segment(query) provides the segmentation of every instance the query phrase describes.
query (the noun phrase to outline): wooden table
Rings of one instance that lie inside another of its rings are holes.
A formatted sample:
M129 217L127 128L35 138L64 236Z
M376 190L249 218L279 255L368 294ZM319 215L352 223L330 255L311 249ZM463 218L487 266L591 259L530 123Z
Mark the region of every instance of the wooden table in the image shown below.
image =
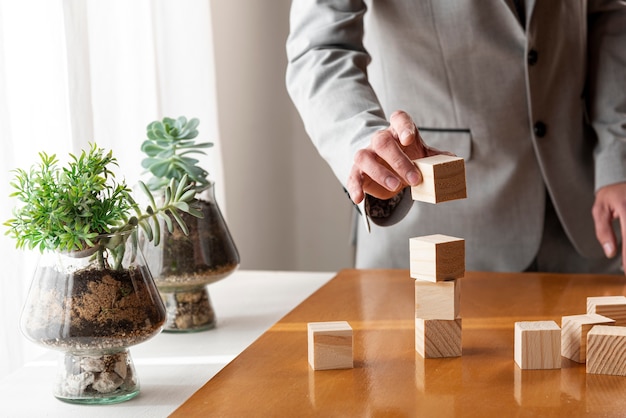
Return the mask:
M562 358L562 368L554 370L520 370L514 362L514 322L524 320L554 320L560 325L561 316L585 313L587 296L626 295L626 279L621 276L492 273L468 272L461 282L461 312L463 320L463 356L457 358L424 360L414 349L414 286L407 270L344 270L267 331L173 413L172 417L207 416L322 416L393 417L498 416L626 416L626 377L586 374L584 365ZM347 320L354 329L354 368L346 370L314 371L308 366L306 324L311 321Z

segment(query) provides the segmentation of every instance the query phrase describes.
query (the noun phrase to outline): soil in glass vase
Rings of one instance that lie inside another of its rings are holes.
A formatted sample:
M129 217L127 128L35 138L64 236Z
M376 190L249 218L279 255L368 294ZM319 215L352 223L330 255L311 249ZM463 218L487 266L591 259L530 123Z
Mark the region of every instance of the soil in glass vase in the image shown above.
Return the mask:
M54 389L54 396L66 402L84 404L108 404L121 402L135 397L139 392L139 383L128 347L146 341L160 332L166 317L165 308L137 243L136 229L125 233L98 238L100 243L115 242L108 250L99 246L79 253L46 252L40 258L21 318L22 333L32 341L42 346L63 352Z
M216 326L216 317L206 285L213 283L226 277L236 270L240 262L238 251L214 196L214 183L210 183L207 187L197 193L195 200L190 205L203 214L201 219L185 213L180 214L189 230L187 236L176 224L170 234L165 227L160 228L162 232L161 243L155 247L147 243L144 247L144 254L166 307L167 316L164 332L195 332L211 329Z

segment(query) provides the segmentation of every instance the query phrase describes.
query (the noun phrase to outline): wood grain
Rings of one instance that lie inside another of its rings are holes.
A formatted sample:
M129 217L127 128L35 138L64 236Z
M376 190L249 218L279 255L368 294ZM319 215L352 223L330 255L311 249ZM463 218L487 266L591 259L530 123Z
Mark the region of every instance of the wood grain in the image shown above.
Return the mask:
M461 294L461 279L455 279L433 283L428 281L415 280L415 317L425 319L434 319L453 320L460 317Z
M415 349L423 358L440 358L457 357L462 355L462 318L451 320L429 319L415 318Z
M440 234L435 234L431 235L409 238L410 261L410 274L413 279L422 280L433 282L462 278L465 273L465 239L453 237Z
M587 298L587 313L592 314L597 314L608 317L615 320L615 326L626 326L626 296L596 296Z
M626 327L618 326L595 325L589 332L587 336L587 364L586 369L587 373L623 376L626 376Z
M411 187L412 199L430 203L438 203L451 200L462 199L467 197L464 159L459 157L444 155L436 155L419 159L413 161L422 174L422 182L416 186Z
M515 323L514 359L517 364L521 369L558 369L561 365L561 330L555 321L521 321Z
M585 363L586 359L587 334L594 325L602 324L605 325L612 325L616 322L614 320L597 314L581 314L575 315L563 316L561 323L561 355L574 361L581 363Z
M347 321L328 321L326 322L314 322L307 324L308 336L308 360L311 367L315 370L345 369L353 367L353 331Z

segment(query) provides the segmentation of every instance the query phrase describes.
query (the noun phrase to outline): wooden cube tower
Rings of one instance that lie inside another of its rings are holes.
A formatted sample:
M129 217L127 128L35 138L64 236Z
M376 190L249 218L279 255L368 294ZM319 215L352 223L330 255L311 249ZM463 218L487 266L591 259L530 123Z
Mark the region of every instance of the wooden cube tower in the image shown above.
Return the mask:
M415 349L424 358L456 357L462 355L462 320L460 314L460 279L465 275L465 240L440 234L410 238L410 277L415 279ZM462 158L445 155L437 155L413 161L422 174L422 183L411 188L412 199L432 203L437 203L467 197L465 179L465 164Z
M434 282L459 278L463 277L465 272L465 240L440 234L426 236L410 238L410 276L415 279Z
M596 314L583 314L579 315L563 316L561 326L561 355L574 361L581 363L586 363L587 341L587 334L594 325L614 325L614 320L604 316Z
M415 279L415 349L424 358L456 357L461 355L462 349L462 321L460 315L460 278L464 276L465 270L464 240L440 235L434 235L423 237L410 238L411 268L411 277Z
M434 203L458 199L462 199L467 197L465 176L465 166L463 158L445 155L436 155L428 157L422 158L413 161L421 173L422 177L422 182L416 186L411 187L412 198L423 202Z
M330 322L313 322L307 324L308 338L308 361L311 367L315 370L346 369L353 367L353 331L347 321L332 321Z
M626 355L626 327L620 326L616 326L596 325L591 328L587 335L587 355L586 372L592 374L602 374L622 376L626 376L626 363L624 359Z
M615 320L615 326L626 326L626 296L609 296L587 297L587 314L597 314L608 317Z
M521 369L559 369L561 366L561 328L553 321L524 321L515 323L514 354L515 361Z

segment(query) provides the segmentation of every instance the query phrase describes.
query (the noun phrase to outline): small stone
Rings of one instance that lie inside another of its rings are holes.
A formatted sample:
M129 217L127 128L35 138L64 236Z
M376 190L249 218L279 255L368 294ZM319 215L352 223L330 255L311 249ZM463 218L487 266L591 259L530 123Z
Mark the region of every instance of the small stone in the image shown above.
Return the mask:
M175 317L175 324L178 329L187 329L192 327L193 325L193 316L190 314L182 314Z
M81 357L81 367L83 371L90 372L101 372L105 370L105 360L101 357Z
M121 386L124 381L122 378L115 373L111 372L102 372L98 377L93 383L92 388L101 393L110 393L114 391Z
M200 302L203 298L204 294L205 293L201 291L199 292L183 292L176 294L176 299L178 303L193 304Z
M113 366L112 370L123 379L125 379L127 375L128 372L127 357L126 355L120 354L117 360Z
M199 312L193 317L194 321L194 325L197 326L206 324L210 322L211 320L211 316L210 312Z
M62 390L63 393L68 395L75 396L80 395L84 392L86 388L94 382L95 378L94 374L90 372L86 372L74 375L70 375L65 378L64 383Z

